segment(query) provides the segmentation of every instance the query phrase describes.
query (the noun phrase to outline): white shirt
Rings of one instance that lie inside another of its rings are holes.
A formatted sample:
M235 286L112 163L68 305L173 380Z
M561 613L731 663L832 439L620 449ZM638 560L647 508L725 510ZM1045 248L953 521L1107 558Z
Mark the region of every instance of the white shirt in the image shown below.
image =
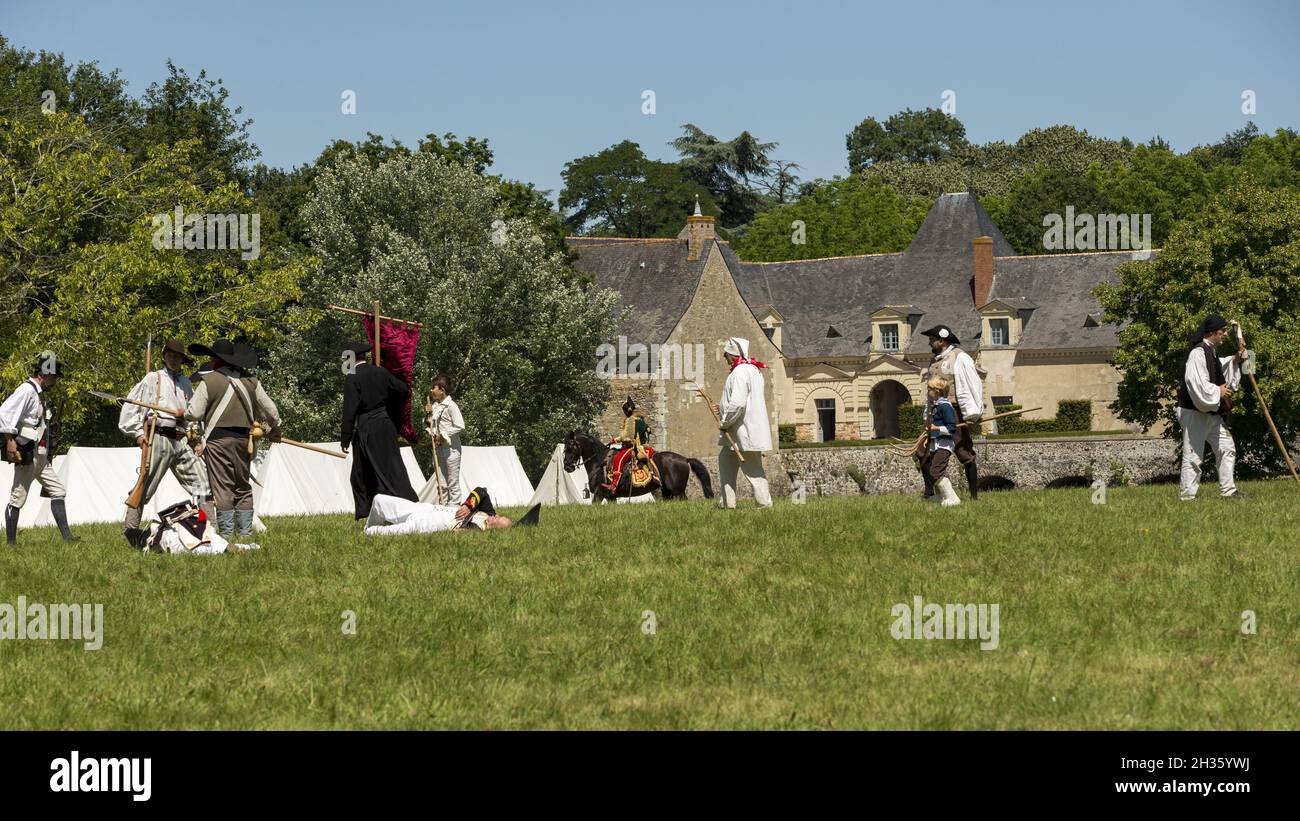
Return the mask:
M460 434L465 426L464 419L458 406L449 394L442 400L433 404L426 427L430 434L437 433L443 438L443 444L448 444L455 449L461 447Z
M751 364L740 364L735 367L727 377L719 405L722 429L731 434L740 450L762 452L772 450L771 430L765 403L764 380L760 369ZM720 434L719 445L731 447L724 436Z
M964 421L974 422L984 415L983 386L976 366L970 355L957 346L949 345L942 354L936 357L930 368L930 375L943 375L951 379L955 385L956 405ZM929 420L933 407L926 393L925 418Z
M1184 380L1193 403L1202 412L1210 413L1218 410L1222 397L1219 387L1211 381L1203 350L1199 345L1189 352L1185 365ZM1218 357L1223 370L1226 386L1235 391L1240 383L1241 374L1240 367L1234 356ZM1203 341L1202 346L1210 347L1213 353L1213 347Z
M43 391L36 379L30 378L9 396L0 407L0 434L19 434L22 428L40 429L44 427L46 420L46 414L41 397Z
M173 375L163 368L146 375L131 391L127 398L185 411L193 395L192 385L188 377L179 372ZM157 426L164 428L176 428L178 418L169 414L156 414L152 410L124 402L119 417L119 430L134 440L143 434L145 425L149 417L157 415ZM161 391L158 386L161 379Z
M441 505L413 502L401 498L380 494L373 497L371 509L364 531L365 535L398 535L449 531L455 528L458 506Z

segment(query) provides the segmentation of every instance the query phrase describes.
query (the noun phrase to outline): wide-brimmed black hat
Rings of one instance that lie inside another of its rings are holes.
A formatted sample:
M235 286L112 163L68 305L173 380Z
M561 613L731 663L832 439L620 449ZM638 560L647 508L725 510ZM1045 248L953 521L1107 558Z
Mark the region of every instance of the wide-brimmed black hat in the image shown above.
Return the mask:
M194 360L189 356L182 344L179 340L168 340L163 348L164 352L170 351L179 354L182 358L185 364L193 364Z
M192 344L187 347L188 352L195 355L218 359L227 364L241 370L246 370L256 367L258 359L251 347L242 344L237 346L228 339L219 339L210 346L198 344Z
M954 345L960 344L960 341L952 330L948 326L940 324L921 332L923 336L942 339Z
M62 359L50 352L44 352L35 359L32 364L32 372L36 374L51 374L62 377L65 373Z
M366 341L351 341L344 346L343 351L352 353L359 358L365 356L373 351L373 344Z

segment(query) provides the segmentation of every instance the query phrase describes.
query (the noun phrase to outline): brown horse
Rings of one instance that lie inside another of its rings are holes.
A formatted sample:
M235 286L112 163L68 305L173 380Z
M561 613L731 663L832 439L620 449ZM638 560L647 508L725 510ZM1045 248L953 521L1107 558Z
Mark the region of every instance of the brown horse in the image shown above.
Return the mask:
M611 448L590 434L572 431L564 442L564 469L571 473L580 466L585 467L593 503L611 500L616 497L638 496L652 491L631 487L631 470L624 470L614 494L603 487ZM701 460L685 457L672 451L656 451L651 458L659 472L661 486L659 490L663 500L684 499L690 475L694 473L701 486L705 498L713 498L711 479Z

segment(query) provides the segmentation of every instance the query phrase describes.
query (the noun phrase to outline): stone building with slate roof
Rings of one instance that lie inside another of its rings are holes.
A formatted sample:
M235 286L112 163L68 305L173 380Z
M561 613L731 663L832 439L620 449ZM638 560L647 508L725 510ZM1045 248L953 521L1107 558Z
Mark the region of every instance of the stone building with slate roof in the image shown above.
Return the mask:
M1119 374L1111 364L1117 328L1100 323L1101 307L1091 293L1100 282L1114 281L1117 266L1143 253L1129 251L1018 256L973 194L957 193L940 196L904 252L771 263L744 262L714 234L712 218L694 215L676 240L569 239L579 256L578 267L591 273L599 285L617 290L631 313L619 332L640 342L703 341L706 355L705 385L715 401L726 373L719 349L728 335L748 336L753 342L752 356L768 362L768 405L776 423L795 425L798 440L867 439L897 435L900 404L923 402L922 374L931 357L928 340L920 331L937 324L950 325L983 373L986 405L1009 403L1043 407L1028 418L1052 417L1061 399L1092 399L1093 430L1124 428L1106 405L1116 397ZM664 447L694 455L716 449L716 427L706 408L693 408L687 393L661 379L627 382L656 404L652 424ZM603 429L617 430L625 391L618 384Z

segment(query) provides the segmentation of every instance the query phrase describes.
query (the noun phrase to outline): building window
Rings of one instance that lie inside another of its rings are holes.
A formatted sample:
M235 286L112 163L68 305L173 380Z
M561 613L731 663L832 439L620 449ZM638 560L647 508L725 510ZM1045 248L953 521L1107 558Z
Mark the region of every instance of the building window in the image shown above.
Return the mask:
M992 396L992 403L995 408L1014 404L1013 401L1013 397L1009 396Z
M883 324L880 326L881 344L881 350L886 351L899 351L899 326L896 324Z
M775 328L774 326L763 326L763 330L765 335L769 341L772 341L774 336Z
M1009 319L993 319L989 320L991 335L990 344L997 346L1004 346L1010 344L1009 337Z

